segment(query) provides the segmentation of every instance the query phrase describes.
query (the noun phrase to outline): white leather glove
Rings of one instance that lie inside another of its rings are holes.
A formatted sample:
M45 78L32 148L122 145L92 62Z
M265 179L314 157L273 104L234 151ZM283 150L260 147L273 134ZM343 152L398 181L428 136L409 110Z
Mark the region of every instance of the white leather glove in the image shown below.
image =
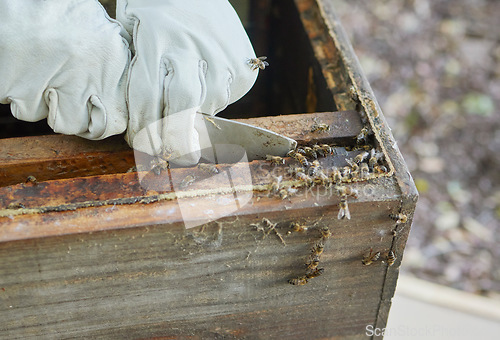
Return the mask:
M129 120L126 138L128 142L134 149L149 153L160 154L161 148L173 150L177 157L172 162L182 165L196 164L200 158L198 135L194 127L194 115L197 110L209 114L216 114L243 96L253 85L258 74L247 61L256 56L246 33L236 13L227 0L117 0L117 18L133 37L133 46L135 53L130 69L128 90ZM151 125L147 138L134 138L140 130Z
M0 5L0 104L10 104L12 113L16 118L27 121L36 121L47 118L48 123L55 132L72 135L76 135L90 139L100 139L125 131L127 123L127 110L125 97L128 68L130 61L130 52L126 38L130 38L119 22L109 18L104 9L96 0L1 0Z

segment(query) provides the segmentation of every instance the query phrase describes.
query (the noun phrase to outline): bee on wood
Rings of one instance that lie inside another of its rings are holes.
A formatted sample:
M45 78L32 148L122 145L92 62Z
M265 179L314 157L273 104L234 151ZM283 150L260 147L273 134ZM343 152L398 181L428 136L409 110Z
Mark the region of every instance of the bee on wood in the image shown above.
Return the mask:
M290 196L295 194L298 190L294 188L288 187L286 188L284 188L280 189L278 193L281 199L283 200L289 197Z
M376 165L375 167L374 165L373 171L376 173L380 174L384 174L388 172L387 168L385 166L381 165Z
M329 177L321 170L317 170L315 175L314 179L313 179L315 183L329 187L331 184Z
M392 250L390 251L389 252L387 256L387 262L388 266L392 266L395 263L396 257L393 251Z
M35 176L31 175L29 175L26 180L25 183L32 183L33 185L37 185L38 183L38 182Z
M266 56L262 56L257 58L252 58L248 60L248 63L253 71L254 70L260 69L263 70L270 64L266 61L264 61L268 58Z
M390 215L391 218L396 221L396 224L403 224L407 222L407 216L404 214L400 213L395 215Z
M320 229L321 238L324 240L325 240L331 237L331 232L327 226L325 226Z
M365 144L368 142L368 138L370 134L370 129L366 126L362 128L360 132L357 136L356 139L358 144Z
M305 171L306 170L302 167L297 167L289 166L289 167L287 171L288 174L294 176L299 173L304 173Z
M296 222L292 222L290 225L290 227L293 231L302 232L306 232L309 227L305 225L302 225Z
M312 162L309 167L309 175L313 176L317 174L320 170L321 166L318 160L316 160Z
M369 167L367 163L361 163L360 169L359 171L359 175L361 179L365 179L369 177L370 176Z
M318 267L320 260L318 256L313 256L309 262L305 264L308 271L310 271L314 270Z
M370 153L366 151L364 151L354 157L354 162L357 164L359 164L366 160L370 155Z
M318 242L313 246L312 251L313 256L321 256L324 250L324 245L321 241L319 242Z
M155 156L150 162L150 166L151 170L154 174L158 176L160 175L162 171L168 171L169 167L169 162L161 157L159 156Z
M209 174L218 174L219 172L215 164L213 164L199 163L198 166L199 169Z
M270 161L270 163L274 165L278 165L285 164L285 159L279 156L267 155L266 156L266 160L269 161Z
M384 156L383 152L377 152L374 147L370 151L370 157L368 161L368 163L371 169L372 169L382 160Z
M311 132L326 132L330 130L330 126L328 124L320 123L315 123L311 128Z
M313 148L306 146L305 146L301 149L305 151L305 156L309 158L310 159L317 159L318 157L317 153L316 152Z
M309 279L317 277L323 274L324 272L324 268L318 268L306 274L306 278Z
M309 164L306 157L300 153L297 152L295 155L294 159L296 159L302 166L307 167L309 166Z
M341 170L342 180L346 180L347 182L351 177L352 168L348 166L344 166Z
M279 191L280 186L282 181L282 177L281 175L277 177L275 176L273 176L273 181L270 185L270 189L269 189L271 193L278 193Z
M296 178L303 182L309 187L313 185L314 183L313 179L309 176L306 174L302 172L300 172L296 174Z
M323 151L325 156L327 155L331 155L333 154L333 150L331 146L327 144L321 144L320 147Z
M181 181L180 186L181 188L185 188L191 185L195 182L196 179L195 176L191 175L188 175Z
M27 207L23 204L21 203L17 203L14 202L10 203L7 207L7 209L24 209Z
M316 144L311 147L317 156L320 155L323 157L326 157L327 153L320 145Z
M345 186L341 186L337 188L337 189L341 197L345 196L350 196L356 199L358 198L358 191L349 187Z
M380 256L380 252L373 253L373 249L370 249L370 253L366 256L363 258L362 263L367 266L378 260Z
M330 174L331 181L334 183L340 183L342 180L342 175L338 168L333 166L332 171Z
M308 283L308 278L305 276L300 276L302 277L295 278L288 280L289 283L293 285L304 285Z

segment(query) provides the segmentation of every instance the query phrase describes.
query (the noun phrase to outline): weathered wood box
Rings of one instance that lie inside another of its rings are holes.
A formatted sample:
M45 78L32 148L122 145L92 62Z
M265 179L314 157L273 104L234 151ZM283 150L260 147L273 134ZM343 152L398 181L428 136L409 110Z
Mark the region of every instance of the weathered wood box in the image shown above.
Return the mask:
M126 172L135 165L134 154L119 136L97 143L73 137L52 135L0 139L0 338L48 338L275 339L366 339L367 327L385 327L417 198L415 186L377 103L329 0L254 0L250 5L248 28L258 55L267 55L271 66L262 71L252 92L220 115L264 127L296 139L301 148L328 143L333 153L316 155L327 180L306 167L305 174L314 180L312 184L290 169L302 166L293 158L285 158L286 165L273 165L265 160L234 164L217 164L218 174L210 174L197 167L158 171ZM190 175L197 179L190 185L176 185ZM330 130L312 131L313 124L327 124ZM368 266L370 252L381 256ZM187 229L184 223L188 214L193 222ZM374 149L370 156L357 156ZM243 179L250 172L251 181ZM308 154L310 164L315 155Z

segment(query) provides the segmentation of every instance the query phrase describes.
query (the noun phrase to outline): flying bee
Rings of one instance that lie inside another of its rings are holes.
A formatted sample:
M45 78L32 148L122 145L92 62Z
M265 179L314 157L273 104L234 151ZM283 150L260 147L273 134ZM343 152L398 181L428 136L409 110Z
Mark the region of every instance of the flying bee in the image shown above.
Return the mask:
M196 179L195 176L191 175L188 175L181 181L180 186L181 188L185 188L191 185L195 182Z
M305 146L301 149L305 151L305 156L311 159L313 158L316 159L318 158L318 156L316 152L313 148L306 146Z
M390 215L391 218L396 221L396 224L403 224L407 222L407 216L404 214L400 213L395 215Z
M324 270L324 268L314 269L313 271L306 274L306 278L309 279L317 277L323 274Z
M268 162L269 160L271 164L276 165L285 164L285 159L279 156L267 155L266 154L266 159Z
M387 262L388 266L392 266L395 263L396 257L393 251L392 250L390 251L389 252L387 256Z
M213 164L199 163L198 166L199 169L209 174L218 174L219 172L215 164Z
M365 179L369 177L369 167L367 163L361 163L360 169L359 174L360 172L360 178Z
M270 189L269 189L271 193L278 193L279 191L282 180L283 177L281 175L277 177L275 176L271 176L273 177L273 181L270 185Z
M324 227L320 229L321 238L324 240L325 240L331 237L331 232L327 226L324 226Z
M370 249L370 253L366 256L363 258L362 263L367 266L378 260L380 256L380 252L373 253L373 249Z
M264 70L266 66L269 66L269 63L266 61L264 61L268 58L266 56L262 56L257 58L252 58L248 60L248 63L253 71L259 69Z
M296 178L305 183L308 187L313 185L314 182L312 178L306 174L302 172L300 172L296 174Z
M320 170L321 166L318 160L316 160L312 162L309 167L309 175L315 176Z
M306 157L303 155L299 153L297 153L294 158L303 166L307 167L309 164Z
M363 144L367 143L368 139L368 137L370 134L370 129L366 126L362 128L360 132L357 136L356 139L358 144Z
M38 182L35 176L31 175L29 175L26 180L25 183L29 183L27 182L34 184L32 185L37 185L38 183Z
M331 179L333 183L340 183L342 180L342 175L340 171L339 171L337 167L333 167L332 170L332 172L330 174Z
M289 283L293 285L304 285L308 283L308 278L305 276L300 276L302 277L295 278L288 280Z
M292 222L290 225L290 228L294 231L301 232L305 232L310 227L303 225L302 225L296 222Z

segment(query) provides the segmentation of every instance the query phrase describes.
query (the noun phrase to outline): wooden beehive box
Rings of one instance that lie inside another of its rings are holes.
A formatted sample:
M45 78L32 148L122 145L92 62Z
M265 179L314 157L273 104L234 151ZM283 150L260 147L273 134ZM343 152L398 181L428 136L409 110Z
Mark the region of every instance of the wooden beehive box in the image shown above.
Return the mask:
M286 158L287 165L272 165L263 159L246 163L217 165L220 174L214 176L195 167L145 172L126 172L135 165L134 154L119 136L97 143L74 137L54 135L5 138L0 141L0 338L42 337L206 339L233 338L262 339L365 339L367 327L385 327L417 198L416 189L385 120L329 1L323 0L251 1L248 28L258 55L268 55L271 66L262 72L256 85L248 95L220 115L258 125L297 139L301 147L328 143L334 150L333 155L317 157L329 175L334 167L342 169L361 152L374 148L382 156L368 174L345 174L341 182L309 185L287 170L300 165L293 158ZM311 263L311 249L321 243L325 246L317 268L322 268L322 275L309 279L306 285L292 285L308 272L305 263ZM340 187L357 190L357 196L346 196L351 218L339 218ZM201 225L186 229L183 217L187 208L194 217L199 216ZM272 181L282 175L280 189L287 189L287 198L273 192ZM369 266L361 262L370 252L382 255ZM197 178L189 187L176 185L190 174ZM311 131L313 124L329 124L329 131ZM223 216L212 221L202 219L206 211ZM244 197L246 202L231 211L228 204ZM396 262L388 267L388 251L394 251ZM294 230L294 222L309 227L304 231ZM251 184L241 178L250 168ZM231 174L231 182L224 181L221 174ZM28 176L36 176L37 182L26 181ZM397 222L398 214L408 217Z

